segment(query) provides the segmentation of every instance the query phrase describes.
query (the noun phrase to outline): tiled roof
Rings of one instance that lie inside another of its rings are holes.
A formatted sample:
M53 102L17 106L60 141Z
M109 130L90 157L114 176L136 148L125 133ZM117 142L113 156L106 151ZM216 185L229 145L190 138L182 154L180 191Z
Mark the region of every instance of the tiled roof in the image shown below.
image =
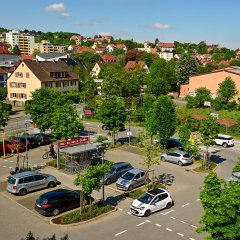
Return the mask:
M43 82L48 81L56 81L56 78L54 78L50 76L50 72L67 72L68 76L64 78L59 78L59 80L77 80L79 79L78 75L74 72L73 71L70 66L68 66L65 62L59 61L55 62L49 61L42 61L40 62L28 60L24 60L23 63L25 63L27 66L39 80Z
M0 69L0 74L6 74L8 73L1 68Z
M76 50L76 52L81 53L85 51L94 52L96 51L93 49L93 48L85 46L78 46Z
M139 62L135 61L128 61L126 65L125 64L125 69L135 69L136 66L140 66L138 67L143 68L145 64L145 62L143 61L137 61Z
M21 55L22 60L28 60L26 59L30 60L33 60L33 57L30 55Z
M116 56L115 56L108 54L104 54L102 57L103 61L116 61Z
M158 42L157 45L159 47L171 48L175 48L175 47L174 43L162 42Z

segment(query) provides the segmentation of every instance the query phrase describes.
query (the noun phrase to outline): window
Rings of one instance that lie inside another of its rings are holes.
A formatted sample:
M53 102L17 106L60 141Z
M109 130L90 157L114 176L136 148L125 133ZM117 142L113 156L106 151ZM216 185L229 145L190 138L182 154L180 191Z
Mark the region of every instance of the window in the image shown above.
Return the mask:
M61 87L61 82L56 82L56 87Z
M26 88L26 83L19 83L19 87L22 88Z
M18 184L23 184L24 183L23 179L24 181L24 178L20 178L22 179L19 179Z
M11 82L10 85L11 88L16 88L17 86L16 82Z
M27 98L26 94L22 93L20 93L19 96L20 99L26 99Z
M34 181L34 177L32 176L28 176L30 177L25 177L24 179L24 183L30 183Z
M39 181L45 179L45 176L41 175L36 175L35 177L34 175L35 181Z
M160 195L161 200L163 200L167 198L168 196L168 194L166 193Z
M52 83L50 82L46 82L45 85L45 87L52 87Z
M146 172L141 172L141 177L144 177L145 173Z
M30 76L29 72L26 72L26 78L29 78Z
M135 177L135 179L139 179L140 178L140 174L137 174Z
M12 98L16 98L16 93L10 93L10 97Z
M76 194L70 193L67 195L67 199L70 200L76 200L78 197Z
M76 86L76 81L71 81L71 86Z
M20 78L24 77L23 76L23 73L21 72L15 72L15 77Z
M69 86L69 82L68 81L64 81L64 87L65 87Z

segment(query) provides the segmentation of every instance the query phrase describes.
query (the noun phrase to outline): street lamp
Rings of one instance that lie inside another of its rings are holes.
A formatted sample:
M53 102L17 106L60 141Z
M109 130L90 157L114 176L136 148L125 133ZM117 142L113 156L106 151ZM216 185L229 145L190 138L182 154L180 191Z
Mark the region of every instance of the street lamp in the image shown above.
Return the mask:
M27 122L25 122L25 128L26 126L25 133L25 148L26 152L25 154L27 167L28 170L28 153L27 140Z

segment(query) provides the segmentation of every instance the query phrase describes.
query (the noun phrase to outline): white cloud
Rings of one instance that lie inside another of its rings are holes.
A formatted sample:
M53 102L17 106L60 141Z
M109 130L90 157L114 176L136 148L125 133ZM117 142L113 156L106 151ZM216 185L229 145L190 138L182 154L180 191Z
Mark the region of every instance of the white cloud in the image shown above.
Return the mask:
M170 26L166 24L156 23L155 24L151 26L154 28L159 29L166 29L170 28Z
M111 36L111 33L109 32L100 32L99 35L104 36Z
M61 11L65 11L65 8L63 3L56 3L48 5L45 9L47 12L52 12Z
M62 12L61 15L63 17L69 17L70 15L70 13L68 12Z

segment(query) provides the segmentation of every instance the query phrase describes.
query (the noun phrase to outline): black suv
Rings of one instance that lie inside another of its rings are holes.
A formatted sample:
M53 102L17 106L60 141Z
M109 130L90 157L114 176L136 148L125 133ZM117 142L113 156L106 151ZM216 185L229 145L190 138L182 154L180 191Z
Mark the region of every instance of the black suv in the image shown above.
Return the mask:
M65 189L58 189L53 191L42 194L36 201L35 206L35 210L41 214L45 216L56 216L62 212L75 208L80 207L80 192L76 190L76 191ZM90 202L90 197L85 196L84 199L84 205L89 204Z
M30 137L33 138L38 146L43 145L47 145L51 143L50 136L50 135L42 133L38 133L36 134L31 134Z

